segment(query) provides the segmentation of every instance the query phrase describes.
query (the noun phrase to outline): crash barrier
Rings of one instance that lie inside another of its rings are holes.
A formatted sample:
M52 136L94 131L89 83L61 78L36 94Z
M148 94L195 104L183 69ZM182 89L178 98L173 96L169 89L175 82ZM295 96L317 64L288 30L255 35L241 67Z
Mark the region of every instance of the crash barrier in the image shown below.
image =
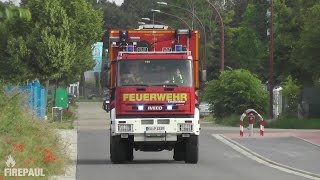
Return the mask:
M27 108L31 109L33 116L37 117L39 119L45 119L46 107L46 92L44 88L43 88L38 80L35 80L31 82L24 86L6 86L5 88L5 92L9 95L14 96L12 95L20 94L22 98L22 102Z
M255 115L256 115L261 119L259 120L260 126L260 135L263 136L264 134L264 121L261 115L253 109L248 109L241 115L240 120L240 136L243 136L244 134L243 121L246 116L248 116L249 122L249 136L252 136L253 134L253 125L255 121Z

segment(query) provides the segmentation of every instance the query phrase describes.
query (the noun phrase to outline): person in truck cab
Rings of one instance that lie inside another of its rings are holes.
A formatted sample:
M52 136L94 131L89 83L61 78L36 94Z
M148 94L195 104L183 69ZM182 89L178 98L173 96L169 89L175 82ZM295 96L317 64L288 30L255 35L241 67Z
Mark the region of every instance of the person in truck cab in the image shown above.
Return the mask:
M184 82L184 78L182 74L181 73L180 69L178 68L176 68L174 74L171 79L171 82L175 84L183 84Z
M129 73L124 79L124 84L128 85L131 84L143 84L143 81L141 76L139 75L138 74L137 70L135 66L131 66L129 72Z

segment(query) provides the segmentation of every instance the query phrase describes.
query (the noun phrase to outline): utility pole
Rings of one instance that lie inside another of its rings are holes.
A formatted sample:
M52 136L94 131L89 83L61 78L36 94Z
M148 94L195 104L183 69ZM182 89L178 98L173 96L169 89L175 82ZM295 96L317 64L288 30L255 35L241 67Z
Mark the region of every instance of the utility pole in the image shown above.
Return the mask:
M274 25L274 7L273 0L269 0L270 2L270 34L269 53L269 80L268 84L269 92L269 118L272 119L273 117L273 90L274 84L273 79L274 67L273 69L274 63Z

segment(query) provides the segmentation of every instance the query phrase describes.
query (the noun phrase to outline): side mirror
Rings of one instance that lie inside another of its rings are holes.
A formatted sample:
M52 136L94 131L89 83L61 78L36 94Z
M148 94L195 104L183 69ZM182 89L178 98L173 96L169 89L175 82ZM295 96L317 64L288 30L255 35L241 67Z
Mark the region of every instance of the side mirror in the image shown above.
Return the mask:
M206 82L207 80L207 74L206 70L201 70L200 79L201 82Z
M105 62L104 65L104 70L107 71L108 70L110 66L110 62Z

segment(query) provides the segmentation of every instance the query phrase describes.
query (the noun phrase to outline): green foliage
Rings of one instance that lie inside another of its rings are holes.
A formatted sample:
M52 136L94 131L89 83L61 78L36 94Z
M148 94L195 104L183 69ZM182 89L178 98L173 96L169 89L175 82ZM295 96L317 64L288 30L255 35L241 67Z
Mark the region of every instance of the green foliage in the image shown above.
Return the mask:
M238 25L234 27L227 27L227 34L226 51L227 65L235 69L241 68L246 69L257 74L261 77L264 77L265 72L264 62L266 58L266 52L267 48L264 42L265 37L261 35L260 29L264 25L261 20L256 18L261 14L258 10L259 5L255 4L248 4L245 11L242 13L243 18L241 22L236 22ZM261 27L257 26L260 25Z
M319 39L320 35L320 27L318 26L320 23L320 4L317 4L312 7L307 9L303 19L303 25L300 39L297 46L298 46L295 50L293 54L297 61L297 63L304 71L308 71L312 74L312 78L314 81L318 81L320 77L320 61L319 63L318 59L320 56L320 50L319 52L320 43Z
M255 72L260 69L263 69L262 64L262 62L264 55L263 51L265 48L255 31L252 28L245 26L241 27L233 28L229 28L229 33L231 41L228 42L228 49L229 63L232 64L232 67L237 69L238 68L242 68Z
M91 46L102 38L103 32L102 28L103 24L102 12L99 10L94 10L93 7L84 0L72 0L68 1L63 1L63 7L65 7L68 17L74 17L69 19L70 25L70 40L75 46L75 56L74 54L75 61L67 72L63 74L61 79L67 84L72 82L79 81L80 75L84 73L84 72L93 68L94 64L92 57L92 53Z
M299 0L285 1L277 0L275 3L275 25L276 29L275 40L276 49L275 63L276 73L280 80L284 80L284 77L291 75L304 85L310 85L318 79L320 73L315 69L319 69L319 64L314 58L318 58L319 52L315 49L319 48L319 43L317 40L319 35L317 23L319 23L319 1L313 0Z
M93 9L91 5L85 0L73 0L69 1L55 0L30 0L22 2L22 7L29 9L32 14L32 18L28 23L20 20L13 20L7 23L5 28L0 32L5 36L0 36L0 46L4 49L4 53L1 53L0 70L1 77L12 81L19 82L37 78L40 80L52 80L57 79L69 83L79 79L80 75L93 67L94 63L92 56L91 47L95 42L99 41L102 35L102 16L100 12Z
M214 114L218 117L225 117L232 114L241 114L247 109L252 108L260 112L265 112L267 104L267 92L263 90L261 82L258 78L247 70L239 69L240 70L225 71L220 75L218 80L210 81L208 85L206 90L205 101L211 104Z
M239 125L239 123L240 115L233 114L222 118L218 118L214 121L218 124L227 126L238 127ZM248 122L249 121L244 121L244 126L247 126Z
M289 129L320 129L320 119L300 119L292 117L282 116L273 121L265 123L265 128L272 128Z
M203 32L199 24L191 14L180 9L169 6L158 6L155 0L125 0L121 7L106 1L84 0L77 1L47 0L23 0L22 8L29 9L32 15L31 22L26 23L16 18L5 21L1 20L0 27L0 48L5 50L0 56L0 73L2 77L15 81L22 81L35 78L51 79L58 77L68 82L79 79L79 74L93 67L93 63L90 52L91 45L102 37L102 26L106 29L130 29L137 28L140 18L145 17L152 19L153 15L150 9L156 9L179 16L201 32L201 60L203 59L204 39ZM319 80L319 70L320 66L317 60L319 56L319 14L319 0L274 0L275 30L275 58L274 63L275 83L277 84L285 79L290 74L302 84L311 84ZM223 7L219 0L215 4L223 18L225 27L225 65L233 69L246 69L256 74L265 81L268 76L268 38L265 34L270 23L265 15L269 5L266 0L249 0L241 1L227 0ZM172 0L168 3L193 11L201 20L205 27L207 40L207 62L208 78L213 79L218 76L220 63L220 36L219 19L215 11L210 7L206 1L186 0ZM160 21L174 28L182 28L186 27L177 19L163 14L155 13L155 20ZM108 43L106 34L103 37L106 48ZM56 51L43 55L46 51L56 49ZM5 10L0 10L0 16L4 14ZM90 2L96 10L92 9ZM42 47L43 43L48 44ZM57 58L57 53L61 54ZM61 58L66 59L61 62Z
M287 103L286 112L290 113L291 112L296 112L297 110L298 105L299 101L299 97L301 90L301 88L298 84L297 86L297 81L296 81L290 76L288 76L286 80L287 81L284 81L282 85L283 89L283 94L286 99L287 99Z
M45 122L34 119L31 112L23 106L23 100L28 101L23 95L16 94L8 96L4 92L2 83L0 81L0 156L5 159L7 156L12 155L17 163L15 167L24 168L44 168L44 172L46 176L62 174L65 170L66 166L69 162L65 147L56 132L52 130L51 125ZM53 153L54 161L53 159L47 160L43 160L49 155L45 152L47 150ZM5 163L0 163L0 168L4 169ZM0 171L0 176L3 176L3 171Z

